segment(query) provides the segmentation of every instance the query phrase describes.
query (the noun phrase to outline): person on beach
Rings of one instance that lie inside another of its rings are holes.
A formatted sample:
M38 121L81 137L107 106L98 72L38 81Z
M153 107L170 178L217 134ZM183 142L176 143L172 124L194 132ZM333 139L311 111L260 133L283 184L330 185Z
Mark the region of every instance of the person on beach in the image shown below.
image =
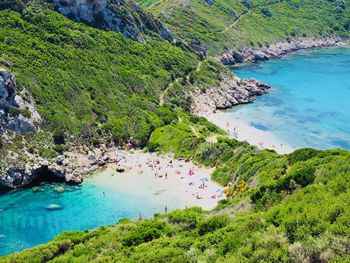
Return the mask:
M166 204L165 206L165 213L169 212L168 211L168 208Z
M165 179L167 179L168 175L166 171L165 175Z
M203 198L201 197L200 196L198 192L197 191L195 196L197 200L198 198L198 200Z

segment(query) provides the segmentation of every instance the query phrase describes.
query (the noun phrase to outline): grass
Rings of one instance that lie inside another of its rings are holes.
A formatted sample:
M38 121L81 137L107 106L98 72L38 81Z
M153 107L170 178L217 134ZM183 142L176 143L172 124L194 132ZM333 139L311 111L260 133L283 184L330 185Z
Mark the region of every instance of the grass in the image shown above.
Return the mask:
M268 45L277 41L292 39L296 37L318 37L322 38L334 35L343 36L349 36L350 4L348 0L331 1L323 0L309 1L297 0L293 1L253 0L240 1L222 0L215 1L214 5L208 6L205 1L185 1L181 4L174 0L159 1L155 0L138 0L141 6L145 8L161 19L175 34L179 38L188 43L198 43L207 48L209 55L219 56L226 51L234 49L239 49L244 46L256 48Z

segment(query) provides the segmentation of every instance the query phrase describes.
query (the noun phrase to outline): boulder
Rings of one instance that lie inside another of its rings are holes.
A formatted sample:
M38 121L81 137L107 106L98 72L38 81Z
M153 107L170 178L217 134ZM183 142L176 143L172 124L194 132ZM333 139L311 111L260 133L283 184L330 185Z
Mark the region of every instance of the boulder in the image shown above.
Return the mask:
M221 62L225 65L232 65L236 64L236 60L235 59L232 55L232 54L229 53L225 53L221 58Z
M94 162L92 161L96 161L96 156L93 152L89 152L88 155L88 160Z
M62 156L58 156L56 159L56 163L59 165L63 165L64 161L65 161L65 157L61 155Z
M232 56L235 61L235 62L239 63L243 63L245 59L243 54L242 54L238 52L233 52Z
M254 58L254 60L266 60L270 58L266 55L266 54L261 51L254 51L252 54Z

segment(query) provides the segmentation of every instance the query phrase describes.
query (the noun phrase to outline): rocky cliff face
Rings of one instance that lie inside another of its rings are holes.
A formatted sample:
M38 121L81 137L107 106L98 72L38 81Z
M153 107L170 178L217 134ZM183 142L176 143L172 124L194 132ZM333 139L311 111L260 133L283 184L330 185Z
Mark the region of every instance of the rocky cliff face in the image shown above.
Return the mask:
M204 91L200 89L195 89L191 92L191 96L192 102L191 110L194 114L201 115L212 113L219 109L225 109L230 108L236 105L248 103L254 100L258 96L268 93L270 86L254 79L240 79L234 76L223 76L220 86L216 87L208 88Z
M143 33L147 33L148 31L152 31L158 34L162 38L169 41L175 40L170 32L161 22L157 20L149 13L143 11L138 5L127 0L52 0L53 7L62 14L76 21L80 21L96 27L111 30L122 33L126 36L143 43L145 42L141 35Z
M17 89L16 81L15 77L8 72L7 70L0 68L0 136L4 136L6 137L11 135L11 133L17 133L21 134L30 133L36 132L38 128L37 124L41 121L40 115L38 114L33 105L31 101L24 101L21 96L17 94L16 87Z

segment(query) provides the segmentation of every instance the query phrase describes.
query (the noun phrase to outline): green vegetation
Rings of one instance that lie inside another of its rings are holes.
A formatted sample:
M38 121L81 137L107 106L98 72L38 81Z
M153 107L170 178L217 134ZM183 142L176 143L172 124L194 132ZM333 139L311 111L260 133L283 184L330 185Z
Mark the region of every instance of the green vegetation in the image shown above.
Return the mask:
M218 0L210 6L204 1L191 0L187 1L167 0L163 1L153 0L137 0L142 6L161 19L177 37L194 46L200 44L208 50L209 55L220 55L228 50L238 49L245 45L256 48L267 46L273 42L306 36L327 37L332 35L349 36L350 10L350 0L344 0L316 0L312 1L298 0Z
M21 262L29 260L33 262L112 262L116 260L122 262L275 262L348 262L350 251L350 220L350 153L342 150L319 151L311 157L308 149L302 149L296 153L285 156L279 156L271 152L261 151L233 140L224 139L214 145L217 162L224 162L224 167L230 175L246 182L245 187L239 188L233 185L234 197L221 202L214 211L206 212L198 208L174 211L164 215L155 215L154 219L134 221L123 220L118 224L89 231L64 233L47 244L1 258L0 262ZM210 162L210 155L202 155L195 157L200 162ZM262 159L269 158L265 164L259 161L251 165L251 156ZM288 161L298 155L303 157L293 164ZM257 186L253 182L254 178L262 179ZM226 154L230 151L235 152L231 158ZM310 157L305 160L306 154ZM196 151L200 151L201 145Z
M85 140L92 138L98 134L104 134L116 141L122 141L133 136L141 145L145 143L153 130L171 121L172 117L170 109L159 107L158 94L166 87L172 76L180 76L192 70L198 62L196 56L165 41L161 41L156 38L147 37L147 44L142 44L131 40L118 33L101 31L70 20L46 8L38 8L34 10L29 6L21 13L9 10L0 10L0 57L7 57L13 65L9 70L15 72L19 85L27 89L34 98L38 109L45 120L44 127L49 130L60 128Z
M191 101L187 91L195 86L201 89L219 85L222 77L228 70L212 59L199 57L192 49L198 43L207 48L210 55L218 55L227 50L245 45L256 47L266 46L275 41L304 36L348 36L350 23L350 0L314 1L290 0L273 1L261 0L218 0L210 7L205 1L139 0L140 4L161 18L185 45L162 41L155 35L145 35L146 45L133 41L118 33L99 30L70 20L35 1L30 1L20 10L0 9L0 64L15 73L20 89L26 89L34 99L38 110L43 118L42 131L35 135L16 136L9 142L0 137L0 153L5 156L7 152L25 148L30 152L48 159L55 157L69 147L81 143L94 145L102 141L121 143L131 137L150 151L174 153L175 157L193 161L198 164L216 168L212 178L226 187L227 200L221 201L217 208L210 212L195 208L155 215L153 219L136 221L122 220L117 224L89 231L63 233L48 244L0 258L1 262L231 262L350 262L350 152L341 150L320 151L312 149L300 149L288 155L279 155L272 151L258 149L245 143L226 138L224 132L206 120L188 113ZM20 154L14 162L25 163L25 158ZM29 118L30 111L16 112Z

